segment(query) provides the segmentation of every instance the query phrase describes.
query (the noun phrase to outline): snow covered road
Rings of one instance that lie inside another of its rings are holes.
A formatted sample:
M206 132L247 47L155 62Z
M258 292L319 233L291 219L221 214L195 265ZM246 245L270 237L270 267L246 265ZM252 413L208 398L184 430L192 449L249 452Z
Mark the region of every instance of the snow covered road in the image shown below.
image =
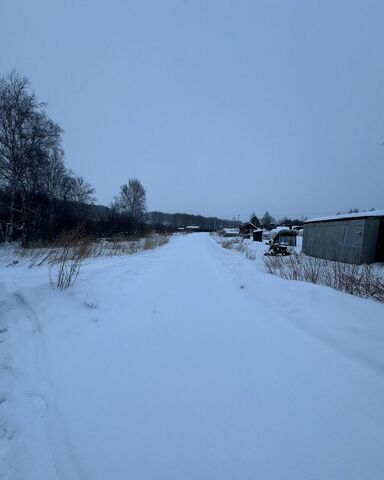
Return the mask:
M0 455L9 454L2 472L5 479L52 480L160 480L244 479L283 480L380 480L384 475L384 305L343 294L324 287L283 280L264 273L261 266L219 246L206 234L195 234L174 238L167 246L130 257L94 260L87 265L74 289L63 294L49 289L43 269L29 270L22 266L6 270L7 280L0 285L4 293L0 306L1 325L8 329L4 343L9 371L2 376L6 401L0 404L0 418L7 434L0 441Z

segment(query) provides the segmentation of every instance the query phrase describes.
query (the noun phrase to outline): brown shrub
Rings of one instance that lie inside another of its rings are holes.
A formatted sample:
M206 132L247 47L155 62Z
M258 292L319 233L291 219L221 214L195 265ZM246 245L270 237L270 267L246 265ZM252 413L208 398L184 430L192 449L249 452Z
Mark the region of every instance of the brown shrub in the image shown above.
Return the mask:
M93 256L93 252L94 248L91 240L83 235L81 228L76 228L72 230L63 232L58 241L58 246L50 251L49 272L50 283L52 287L63 290L73 286L79 274L81 266L84 260Z
M265 256L263 261L268 272L286 279L293 280L299 280L327 286L351 294L367 298L371 298L384 303L384 271L372 265L363 265L349 264L311 257L301 254L293 254L287 257L275 256Z

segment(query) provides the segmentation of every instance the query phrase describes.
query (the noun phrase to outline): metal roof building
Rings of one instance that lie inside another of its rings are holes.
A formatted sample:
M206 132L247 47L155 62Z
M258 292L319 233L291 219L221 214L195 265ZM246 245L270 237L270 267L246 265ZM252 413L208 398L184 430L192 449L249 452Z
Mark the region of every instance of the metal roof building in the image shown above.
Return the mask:
M383 210L316 218L307 220L304 224L303 241L303 253L310 256L331 260L349 263L361 264L365 263L384 262L384 210Z

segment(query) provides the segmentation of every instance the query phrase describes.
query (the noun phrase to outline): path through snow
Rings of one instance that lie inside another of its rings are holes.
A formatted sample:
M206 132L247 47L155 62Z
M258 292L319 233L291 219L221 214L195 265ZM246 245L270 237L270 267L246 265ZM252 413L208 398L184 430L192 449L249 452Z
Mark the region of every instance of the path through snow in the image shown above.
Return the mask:
M13 365L9 387L16 402L12 417L18 429L19 474L10 457L5 473L9 479L48 480L205 479L382 480L384 469L384 306L314 285L290 282L266 274L253 262L234 252L224 250L204 233L176 238L157 250L130 257L94 260L85 268L74 290L62 294L50 290L41 270L27 270L22 266L9 271L1 313L9 334L6 342Z

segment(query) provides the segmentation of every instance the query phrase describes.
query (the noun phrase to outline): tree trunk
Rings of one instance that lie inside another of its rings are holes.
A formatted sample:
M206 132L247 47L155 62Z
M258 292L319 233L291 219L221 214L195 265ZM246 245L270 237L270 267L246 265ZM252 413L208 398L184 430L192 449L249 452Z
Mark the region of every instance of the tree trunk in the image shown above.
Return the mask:
M49 220L49 234L50 240L52 240L54 236L54 231L53 233L54 228L55 208L55 202L52 196L50 196L49 199L49 214L48 212Z
M0 221L0 242L2 242L6 241L6 237L4 231L2 223Z
M21 199L21 214L22 226L21 230L22 236L22 247L24 248L28 248L29 244L29 219L28 214L27 201L26 194L22 192Z
M16 197L14 188L11 188L10 197L9 218L9 222L7 223L6 232L6 241L10 243L13 239L13 234L15 222L15 197Z

